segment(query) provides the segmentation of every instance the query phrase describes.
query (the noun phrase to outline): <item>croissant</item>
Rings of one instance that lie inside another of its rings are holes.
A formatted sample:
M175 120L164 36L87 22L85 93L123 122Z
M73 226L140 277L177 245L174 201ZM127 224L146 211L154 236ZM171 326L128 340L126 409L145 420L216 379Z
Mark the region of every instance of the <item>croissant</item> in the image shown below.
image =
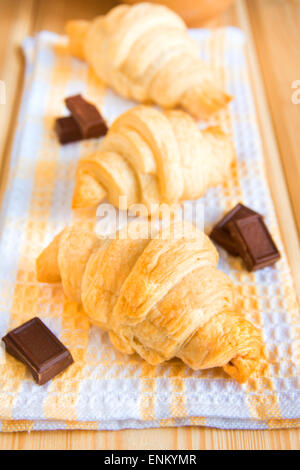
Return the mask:
M127 354L137 353L149 363L155 365L177 356L194 370L222 367L230 376L243 383L257 368L263 354L261 333L237 311L233 285L227 275L217 269L218 256L215 248L206 235L189 223L177 221L153 230L149 221L137 219L121 230L114 239L100 239L92 232L78 225L65 228L37 258L37 277L40 282L61 282L66 296L73 301L82 303L84 310L92 323L108 331L111 342L120 351Z
M135 204L142 204L152 213L156 212L154 208L163 203L171 205L182 201L201 197L209 187L219 184L225 180L228 175L234 155L234 149L228 136L218 127L210 127L200 132L196 123L186 112L175 110L163 113L152 107L142 105L129 109L114 121L96 153L80 161L77 172L72 207L81 208L97 205L105 198L116 207L120 207L121 196L125 209Z
M180 106L198 118L206 118L226 105L232 98L217 86L216 74L210 66L200 59L196 44L188 35L186 26L179 16L164 6L147 3L131 6L121 5L114 8L105 16L98 17L91 22L85 21L69 21L65 27L69 38L70 50L72 54L87 61L101 79L123 97L132 99L144 103L154 103L166 108L172 108Z

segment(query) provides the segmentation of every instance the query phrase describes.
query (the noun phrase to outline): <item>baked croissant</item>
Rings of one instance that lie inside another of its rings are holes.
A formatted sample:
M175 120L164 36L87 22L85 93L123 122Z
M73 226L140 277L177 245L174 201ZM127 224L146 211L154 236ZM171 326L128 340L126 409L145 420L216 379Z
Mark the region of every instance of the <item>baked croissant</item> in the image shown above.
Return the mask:
M256 369L263 354L262 341L259 331L236 310L234 288L229 278L216 268L218 259L217 251L206 235L189 223L176 221L153 231L148 221L138 219L121 230L113 240L100 239L93 233L77 225L65 228L37 258L37 277L40 282L62 282L65 295L70 299L81 303L91 322L109 332L111 342L120 351L127 354L137 353L153 366L174 357L180 358L194 370L221 367L239 382L244 382Z
M152 107L139 105L125 112L114 121L97 152L80 161L77 172L72 208L79 208L97 205L105 198L116 207L120 207L120 197L123 196L123 210L135 204L143 204L151 214L155 212L154 208L163 203L171 205L182 201L201 197L209 187L219 184L225 180L228 175L234 155L234 150L229 137L218 127L211 127L201 132L196 123L188 114L182 111L168 111L164 113Z
M70 50L73 55L86 60L100 78L122 96L144 103L154 103L166 108L172 108L180 106L198 118L206 118L226 105L232 98L217 86L217 76L211 67L200 59L196 44L188 35L186 26L179 16L164 6L147 3L131 6L121 5L114 8L105 16L100 16L91 22L85 21L69 21L65 27L69 38Z

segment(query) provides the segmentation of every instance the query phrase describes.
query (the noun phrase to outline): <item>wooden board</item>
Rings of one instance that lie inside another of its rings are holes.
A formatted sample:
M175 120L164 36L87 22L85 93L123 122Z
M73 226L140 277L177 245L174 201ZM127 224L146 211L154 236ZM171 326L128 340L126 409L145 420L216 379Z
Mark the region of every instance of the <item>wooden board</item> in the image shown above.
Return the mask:
M264 148L268 177L284 241L292 269L299 298L300 294L300 260L299 237L296 226L300 229L300 193L298 189L300 169L297 147L300 105L291 104L292 81L299 79L300 61L299 47L300 5L293 0L237 0L235 6L209 25L237 25L245 31L247 38L247 49L253 87ZM197 449L300 449L300 430L228 431L196 427L183 428L112 431L64 431L21 433L0 433L0 449ZM62 32L66 20L72 18L90 18L104 13L118 2L107 0L72 0L72 10L67 0L54 0L50 2L30 0L0 0L0 35L0 79L7 83L7 105L0 105L0 162L1 168L0 199L5 187L11 146L22 89L22 80L24 65L19 45L23 37L44 29Z

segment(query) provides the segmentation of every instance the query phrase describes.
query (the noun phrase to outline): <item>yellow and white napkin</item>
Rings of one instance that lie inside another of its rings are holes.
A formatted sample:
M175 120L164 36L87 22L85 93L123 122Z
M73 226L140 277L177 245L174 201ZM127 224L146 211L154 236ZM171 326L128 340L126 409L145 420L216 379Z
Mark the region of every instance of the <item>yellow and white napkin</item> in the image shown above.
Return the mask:
M209 190L203 200L205 208L205 226L207 230L239 201L263 214L283 257L275 266L251 274L245 271L239 258L232 258L220 249L220 267L234 280L241 296L241 309L263 332L269 364L263 376L252 378L242 387L218 369L194 372L176 359L155 368L136 356L124 356L113 348L104 332L90 325L80 307L65 299L59 285L38 285L35 276L35 259L56 233L77 216L72 215L71 204L77 160L100 146L98 139L60 146L53 130L54 119L66 113L64 97L80 93L100 108L108 123L134 103L121 98L105 87L83 63L67 54L66 38L47 32L25 40L26 69L25 88L10 164L10 173L0 219L0 336L34 316L39 316L71 351L75 361L66 371L44 386L37 386L24 366L0 349L0 431L71 429L112 429L191 425L238 429L262 429L300 426L300 317L291 275L281 241L264 170L263 157L244 52L244 35L234 27L217 30L190 30L199 47L199 54L216 66L228 92L236 97L228 110L223 110L212 121L232 134L237 154L230 179L222 186Z

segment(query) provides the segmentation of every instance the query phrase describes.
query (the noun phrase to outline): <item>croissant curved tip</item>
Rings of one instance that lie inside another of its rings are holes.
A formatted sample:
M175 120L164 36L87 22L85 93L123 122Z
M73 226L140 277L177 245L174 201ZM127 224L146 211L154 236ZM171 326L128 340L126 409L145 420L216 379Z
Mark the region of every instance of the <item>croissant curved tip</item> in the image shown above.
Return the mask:
M39 282L48 283L57 283L61 281L60 271L58 265L58 252L61 233L57 235L47 247L41 252L39 256L36 260L36 277Z
M241 384L246 382L257 370L260 363L261 357L259 354L258 357L252 359L248 358L239 357L230 361L227 365L223 366L224 371L231 377Z
M85 61L84 43L85 37L89 28L90 22L85 20L71 20L66 23L65 29L69 40L69 48L71 55L72 55Z

